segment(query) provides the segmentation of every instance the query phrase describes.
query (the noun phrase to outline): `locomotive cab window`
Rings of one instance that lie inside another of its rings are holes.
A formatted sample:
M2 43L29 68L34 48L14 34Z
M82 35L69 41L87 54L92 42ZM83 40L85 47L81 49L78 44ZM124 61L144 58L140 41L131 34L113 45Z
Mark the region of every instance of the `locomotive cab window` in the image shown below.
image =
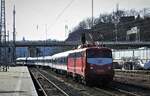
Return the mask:
M87 53L87 57L90 58L112 58L112 54L110 50L88 50Z

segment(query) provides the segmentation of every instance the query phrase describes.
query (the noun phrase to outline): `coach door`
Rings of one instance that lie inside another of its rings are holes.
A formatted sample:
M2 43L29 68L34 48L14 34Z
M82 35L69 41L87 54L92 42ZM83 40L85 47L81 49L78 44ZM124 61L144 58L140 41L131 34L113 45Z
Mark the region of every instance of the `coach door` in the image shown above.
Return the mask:
M76 55L76 62L75 60L76 64L75 62L76 66L75 64L76 69L76 73L81 74L82 74L83 70L83 57L82 59L83 55L82 57L82 52L77 52Z
M74 73L76 72L76 58L75 53L71 53L69 57L70 58L69 67L70 71Z
M85 61L86 57L85 59L85 53L83 52L82 51L81 56L82 68L81 70L83 74L84 71L85 63Z
M74 73L76 73L76 55L77 54L73 53L74 56L73 61L74 69Z

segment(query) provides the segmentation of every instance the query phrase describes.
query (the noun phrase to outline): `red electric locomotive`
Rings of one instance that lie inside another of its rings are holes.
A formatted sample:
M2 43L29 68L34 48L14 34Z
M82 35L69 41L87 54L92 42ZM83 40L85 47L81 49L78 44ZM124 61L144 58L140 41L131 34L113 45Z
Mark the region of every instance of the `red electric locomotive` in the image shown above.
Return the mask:
M71 52L68 57L67 72L73 76L74 78L79 79L85 81L86 84L103 83L105 84L113 80L114 72L114 70L112 68L112 51L109 49L104 47L98 48L100 47L89 47L87 48L77 49Z

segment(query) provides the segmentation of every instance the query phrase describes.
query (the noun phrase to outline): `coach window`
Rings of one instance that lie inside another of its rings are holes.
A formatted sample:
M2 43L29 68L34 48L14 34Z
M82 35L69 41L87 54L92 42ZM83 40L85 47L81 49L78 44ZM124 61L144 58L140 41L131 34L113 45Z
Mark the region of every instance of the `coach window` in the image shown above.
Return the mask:
M62 58L62 64L64 64L64 58Z
M59 58L59 64L62 64L62 60L63 59Z
M54 63L54 59L52 59L52 63Z
M64 63L63 56L61 59L61 64L63 64Z
M49 62L50 63L51 63L51 59L47 61Z
M56 60L56 64L60 64L60 59L58 57Z
M61 64L61 58L58 58L58 64Z
M55 59L53 59L53 63L55 63Z
M59 64L60 62L59 58L56 58L56 64Z
M55 57L54 62L56 65L57 63L57 59Z
M62 64L62 58L59 58L59 63Z
M53 58L53 63L55 63L55 60Z
M61 64L64 64L64 58L62 56L61 60Z
M64 62L66 65L67 61L67 58L64 58Z
M52 59L52 63L54 63L54 59Z
M60 64L62 64L62 58L59 59Z
M56 64L56 59L54 59L54 63Z
M61 64L59 63L61 63L61 59L59 57L57 60L57 63Z
M64 60L64 64L68 63L67 62L67 57L65 57Z

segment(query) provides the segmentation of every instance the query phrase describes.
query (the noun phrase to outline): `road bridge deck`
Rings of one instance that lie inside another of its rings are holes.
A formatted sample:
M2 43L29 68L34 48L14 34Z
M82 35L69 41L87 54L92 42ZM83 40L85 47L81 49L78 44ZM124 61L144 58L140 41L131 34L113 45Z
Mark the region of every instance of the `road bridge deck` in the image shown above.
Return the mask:
M23 66L21 67L10 67L8 70L8 72L0 72L0 96L38 96L33 83L27 67Z
M32 46L39 47L44 47L42 46L47 47L55 47L53 46L57 47L68 46L76 47L82 43L79 41L65 41L67 42L63 41L16 41L15 43L15 47L34 47ZM116 46L114 47L120 47L124 46L129 47L141 47L145 46L150 47L150 41L116 41L118 42L114 41L95 41L95 44L99 46L106 45L104 46L112 47ZM13 45L13 42L7 42L6 44L4 43L0 44L0 47L7 47ZM86 41L89 42L91 41Z

